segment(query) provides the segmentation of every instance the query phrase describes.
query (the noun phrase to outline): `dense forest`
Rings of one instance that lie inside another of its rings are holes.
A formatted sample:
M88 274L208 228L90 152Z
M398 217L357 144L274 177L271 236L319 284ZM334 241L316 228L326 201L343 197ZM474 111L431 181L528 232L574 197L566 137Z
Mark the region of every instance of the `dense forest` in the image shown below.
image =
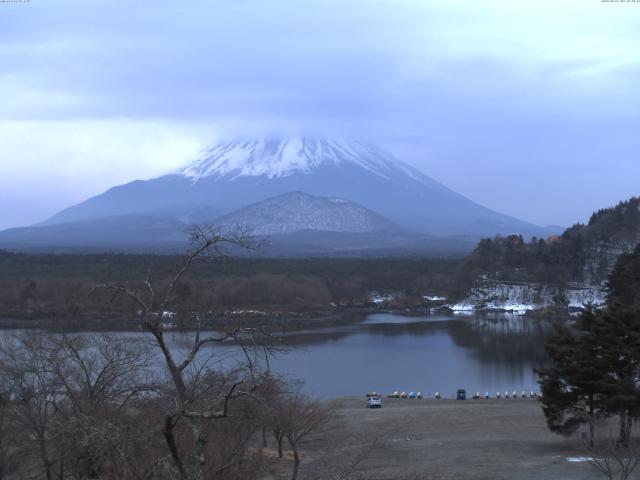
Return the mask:
M269 259L227 258L200 262L193 267L179 292L182 307L186 310L209 312L211 316L219 316L226 312L247 309L269 312L304 314L328 314L341 307L365 307L370 304L372 294L395 294L387 306L404 307L423 305L423 295L443 295L453 290L458 261L419 258L341 259ZM124 297L113 298L103 291L93 290L96 285L113 282L131 284L133 289L148 277L160 285L167 283L183 256L110 254L64 255L10 253L0 251L0 317L7 319L41 318L78 319L124 318L130 315L132 304Z
M630 252L640 240L640 198L634 197L613 207L599 210L593 214L587 224L577 224L569 228L561 236L554 236L544 239L533 238L527 241L520 235L515 235L483 239L472 253L465 259L460 268L460 286L464 288L481 276L507 281L537 282L562 286L571 282L600 283L604 281L620 254Z
M497 279L503 281L537 282L562 287L572 283L602 284L620 254L630 252L640 240L640 198L632 198L613 207L596 211L587 224L576 224L557 237L525 239L519 235L483 239L466 259L392 258L317 258L307 259L245 258L219 258L213 261L203 261L194 266L178 293L181 307L184 311L206 312L213 319L241 310L288 315L328 315L347 308L375 307L371 295L386 296L384 308L419 308L425 305L424 295L440 295L455 299L463 297L479 278ZM179 255L147 255L116 253L92 254L31 254L0 251L0 318L16 320L32 318L71 321L131 318L131 301L121 297L113 298L104 292L94 289L96 285L117 282L139 288L147 278L160 285L167 283L183 257Z

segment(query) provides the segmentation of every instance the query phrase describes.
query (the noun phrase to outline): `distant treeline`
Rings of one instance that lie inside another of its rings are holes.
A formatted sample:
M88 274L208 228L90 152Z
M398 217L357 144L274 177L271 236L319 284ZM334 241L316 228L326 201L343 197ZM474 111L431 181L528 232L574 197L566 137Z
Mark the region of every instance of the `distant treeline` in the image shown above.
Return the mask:
M462 298L480 277L511 281L538 282L560 286L575 282L601 282L606 278L619 254L633 250L640 239L640 198L632 198L613 207L596 211L587 224L576 224L559 236L526 240L519 235L483 239L466 259L392 258L321 258L303 259L231 258L196 264L178 293L181 307L186 312L203 312L215 316L227 311L245 309L287 313L329 313L343 307L360 307L370 305L371 293L393 294L394 299L386 303L385 307L412 308L424 305L423 295L442 295L453 298ZM140 289L147 277L160 286L168 283L182 257L177 255L91 254L25 254L0 251L0 318L56 318L67 319L128 317L132 309L132 303L123 296L115 298L93 287L102 283L124 283Z
M467 286L482 275L503 280L535 282L557 285L562 285L572 282L601 282L605 280L619 254L631 251L640 240L640 198L635 197L620 203L615 207L599 210L593 214L587 224L577 224L567 229L562 235L541 239L533 238L527 242L521 235L514 235L482 240L474 251L465 259L460 268L460 284Z
M178 293L181 307L186 311L209 312L214 315L231 310L248 309L272 312L321 313L348 306L363 306L369 303L372 292L396 294L395 307L409 307L423 305L422 294L447 295L454 290L459 261L418 258L344 259L262 259L230 258L222 261L202 262L195 265ZM0 251L0 316L7 318L103 318L126 317L133 311L131 302L122 296L115 297L93 287L105 283L123 283L139 289L147 277L156 285L167 285L182 257L157 255L100 254L83 255L25 254Z

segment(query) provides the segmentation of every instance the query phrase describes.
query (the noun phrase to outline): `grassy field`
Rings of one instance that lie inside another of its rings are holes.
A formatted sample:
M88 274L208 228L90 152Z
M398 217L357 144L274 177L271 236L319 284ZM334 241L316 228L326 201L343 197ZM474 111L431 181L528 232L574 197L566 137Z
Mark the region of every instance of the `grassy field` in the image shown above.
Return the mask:
M326 436L309 441L305 448L302 467L309 469L323 457L348 463L366 445L377 437L382 441L358 467L360 479L476 479L509 479L528 480L593 479L604 478L588 463L568 460L582 455L577 440L558 436L548 431L539 403L536 399L471 400L466 401L385 399L383 409L366 409L364 399L347 398L342 400L336 410L338 427L329 430ZM286 478L288 459L282 461L281 475L277 474L271 478ZM313 478L311 470L301 478Z

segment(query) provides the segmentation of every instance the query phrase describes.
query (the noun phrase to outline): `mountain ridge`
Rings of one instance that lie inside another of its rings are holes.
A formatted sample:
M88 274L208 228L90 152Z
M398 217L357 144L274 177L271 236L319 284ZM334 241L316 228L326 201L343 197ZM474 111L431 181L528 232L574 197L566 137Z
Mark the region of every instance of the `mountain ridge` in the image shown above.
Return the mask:
M291 192L270 198L206 222L229 231L247 226L256 237L267 241L259 252L236 251L238 255L285 257L314 257L323 256L358 257L423 255L441 257L461 256L473 249L473 240L460 237L434 237L407 231L382 216L348 200L328 197L314 197L301 192ZM68 253L125 252L131 253L144 252L175 254L187 248L189 223L175 218L147 215L123 215L42 226L15 228L0 232L0 248L19 251Z
M117 215L140 214L145 215L173 209L177 203L214 208L223 215L253 203L291 191L301 191L314 196L345 198L379 214L403 227L419 233L444 236L457 235L470 235L478 237L497 234L521 233L525 235L548 235L549 230L481 206L378 148L361 142L303 138L284 140L257 140L223 143L204 151L201 156L169 174L147 180L138 180L112 188L103 193L62 211L45 221L44 225Z

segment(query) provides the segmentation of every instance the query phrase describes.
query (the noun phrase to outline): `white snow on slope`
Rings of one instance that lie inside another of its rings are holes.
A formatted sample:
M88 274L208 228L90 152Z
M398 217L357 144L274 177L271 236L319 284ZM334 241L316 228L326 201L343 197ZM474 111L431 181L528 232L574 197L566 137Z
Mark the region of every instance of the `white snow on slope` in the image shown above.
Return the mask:
M463 302L451 305L449 307L453 312L455 314L463 314L473 312L477 310L500 311L510 312L516 314L524 314L528 311L536 310L537 306L532 304L517 303L506 301L502 302L490 302L480 306L472 303Z
M523 314L529 311L563 305L570 309L582 309L588 304L601 307L605 302L605 295L603 286L594 286L573 284L565 288L555 287L539 284L532 284L517 282L485 281L479 286L472 288L466 298L455 304L448 305L455 314L480 310L513 312Z
M231 180L243 176L265 176L269 178L285 177L297 173L309 173L316 168L327 165L354 164L366 169L384 178L388 178L394 172L409 176L422 183L431 183L428 178L417 170L376 147L355 141L338 141L331 139L298 138L294 139L265 139L236 142L224 142L203 151L198 158L174 172L189 178L195 183L203 178L211 176Z

